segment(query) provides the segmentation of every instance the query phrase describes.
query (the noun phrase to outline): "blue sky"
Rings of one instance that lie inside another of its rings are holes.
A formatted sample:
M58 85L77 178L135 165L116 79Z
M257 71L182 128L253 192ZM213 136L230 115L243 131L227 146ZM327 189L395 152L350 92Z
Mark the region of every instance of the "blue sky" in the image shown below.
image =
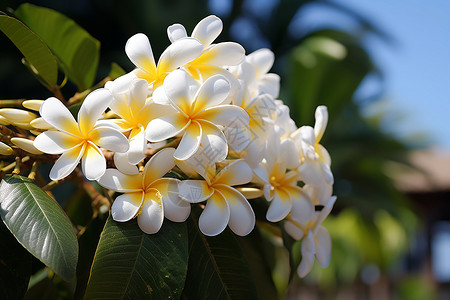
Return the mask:
M450 5L450 1L444 0L425 1L421 0L333 0L336 2L344 4L360 12L371 19L380 27L394 38L394 44L389 45L375 37L369 37L365 42L366 46L376 63L385 75L385 93L383 99L377 107L387 111L394 117L386 119L385 128L402 136L408 136L416 133L425 134L431 142L431 146L450 151Z

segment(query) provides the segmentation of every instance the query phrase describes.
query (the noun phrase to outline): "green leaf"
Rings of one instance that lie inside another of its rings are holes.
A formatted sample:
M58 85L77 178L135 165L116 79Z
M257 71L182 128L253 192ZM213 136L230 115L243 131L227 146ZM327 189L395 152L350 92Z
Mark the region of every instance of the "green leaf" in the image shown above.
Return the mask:
M80 91L84 90L92 86L96 75L99 58L100 43L87 32L72 20L64 15L54 10L26 3L20 6L15 12L16 16L21 20L44 41L63 64L63 69L68 75L69 79L75 83Z
M0 186L0 212L4 223L19 242L32 254L53 270L60 277L68 281L74 276L78 257L78 244L74 229L71 223L59 205L49 196L29 179L18 175L6 175Z
M46 85L51 88L57 86L58 67L56 59L49 48L40 38L40 37L33 32L24 24L18 20L9 16L2 14L0 17L0 30L9 38L25 57L35 75L42 79Z
M169 299L179 299L184 283L187 269L188 257L188 247L186 223L175 223L165 220L161 229L157 234L150 235L141 231L137 224L136 219L123 223L115 222L110 216L103 231L96 253L88 285L84 299Z
M0 221L0 239L1 243L0 250L0 299L22 299L27 289L31 271L32 256L22 247L7 229Z
M198 219L193 211L188 222L189 246L190 251L189 258L188 272L183 293L184 299L259 299L255 283L246 258L234 235L228 228L218 236L212 237L208 237L202 234L197 225Z

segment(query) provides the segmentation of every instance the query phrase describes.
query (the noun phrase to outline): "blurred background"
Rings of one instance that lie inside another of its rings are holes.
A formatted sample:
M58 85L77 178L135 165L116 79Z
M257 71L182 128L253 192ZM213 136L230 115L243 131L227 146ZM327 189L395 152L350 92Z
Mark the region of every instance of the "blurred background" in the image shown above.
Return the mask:
M450 1L390 0L309 0L167 0L155 1L133 0L81 0L75 1L44 0L28 2L54 9L73 19L101 42L101 52L97 82L109 74L113 61L128 72L134 68L123 51L127 39L138 31L148 35L156 57L169 45L165 28L174 23L182 23L190 33L198 21L211 13L223 18L224 30L217 41L238 41L249 53L265 46L275 52L276 60L272 71L281 75L281 99L290 106L291 116L298 125L314 125L314 109L319 105L328 105L330 119L322 143L331 154L335 179L334 193L339 197L332 214L325 223L333 239L332 265L325 269L315 266L312 273L302 280L296 277L287 285L289 260L286 250L278 249L278 264L273 267L273 278L280 297L290 299L450 299L450 134L448 116L450 109L450 61L448 54L450 43ZM0 35L0 99L31 98L47 99L50 95L21 63L21 54L4 35ZM0 10L15 9L24 1L0 0ZM77 90L69 85L64 91L69 97Z

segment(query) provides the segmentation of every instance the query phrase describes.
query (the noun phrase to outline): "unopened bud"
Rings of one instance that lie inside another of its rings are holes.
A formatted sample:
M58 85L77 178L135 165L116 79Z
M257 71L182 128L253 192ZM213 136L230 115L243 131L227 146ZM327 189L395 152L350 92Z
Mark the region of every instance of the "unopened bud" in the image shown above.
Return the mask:
M39 155L44 153L42 152L36 148L33 144L33 141L28 139L23 138L19 138L15 137L16 138L11 138L11 142L16 146L32 154L34 154Z
M39 111L41 106L44 101L45 100L25 100L22 104L24 107L30 109L30 110Z
M19 109L11 108L2 108L4 109L0 109L0 116L2 116L8 120L9 122L19 124L24 124L29 123L34 119L38 116L37 115L31 112Z
M6 118L0 115L0 125L4 125L6 126L11 124Z
M51 129L54 127L48 123L41 117L40 117L31 121L30 123L33 128L46 130Z
M15 152L14 151L11 147L7 145L2 142L0 142L0 155L11 155Z

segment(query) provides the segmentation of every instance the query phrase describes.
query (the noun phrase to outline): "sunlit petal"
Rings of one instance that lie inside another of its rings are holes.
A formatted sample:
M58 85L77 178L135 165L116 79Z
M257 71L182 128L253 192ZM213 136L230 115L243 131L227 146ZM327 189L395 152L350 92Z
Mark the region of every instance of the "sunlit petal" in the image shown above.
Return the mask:
M230 217L230 210L226 201L224 197L221 193L216 191L208 200L205 208L201 214L199 220L199 227L202 233L208 236L215 236L221 233L226 227L229 221Z
M179 24L173 24L167 28L167 34L169 39L172 43L182 38L183 38L187 37L187 33L185 28L183 25Z
M314 212L314 205L312 201L307 194L302 191L301 188L294 186L290 187L283 187L290 195L292 202L292 208L291 213L293 217L301 222L305 222L309 220L313 216Z
M267 220L272 222L276 222L280 221L286 217L289 213L292 207L292 202L289 194L285 191L281 189L275 189L273 199L270 205L266 215Z
M211 163L219 162L224 160L227 156L228 152L227 144L225 136L219 128L213 124L204 120L200 121L202 131L201 134L201 146L197 149L196 155L201 156Z
M237 65L242 62L245 57L245 50L242 46L237 43L231 42L222 42L222 43L211 45L194 63L202 63L214 65L219 66L232 66Z
M101 116L105 111L112 101L113 97L111 93L108 89L100 88L95 90L88 95L83 102L80 108L78 115L78 120L80 131L85 134L86 134L94 127L95 123Z
M137 164L145 158L145 152L147 148L147 143L145 137L145 132L143 127L141 125L141 131L136 135L129 141L130 148L127 152L128 158L129 163L136 165Z
M223 25L221 19L214 15L210 15L199 22L195 27L192 33L192 37L197 39L206 47L210 45L219 35L223 29Z
M83 155L81 163L82 167L83 174L85 175L88 180L96 180L100 178L105 172L106 168L106 161L104 156L101 150L97 148L98 147L90 143L87 145Z
M159 151L150 158L150 160L146 163L143 174L144 176L143 182L143 186L148 187L156 180L161 178L175 166L174 157L175 148L166 148Z
M130 163L128 157L128 153L115 153L114 156L114 163L117 169L121 172L125 174L132 175L138 174L139 173L138 168L137 166ZM105 171L108 172L108 171L109 170Z
M101 147L108 150L121 153L128 151L129 147L129 143L127 138L121 133L115 129L110 127L106 127L102 126L103 127L98 127L91 131L89 135L92 142Z
M312 269L314 261L315 248L314 237L310 230L306 237L302 242L301 251L302 255L302 259L301 262L298 267L297 271L298 275L302 278L306 276Z
M241 236L245 236L249 234L253 229L255 225L255 216L252 208L245 197L240 193L236 190L226 185L221 185L216 188L222 195L226 199L230 212L230 218L228 224L231 230L236 234Z
M156 67L151 46L147 36L141 33L138 33L131 37L127 42L125 47L125 51L130 60L139 68L154 76L156 73Z
M158 232L162 225L164 220L163 205L161 199L156 190L154 190L145 193L144 202L141 209L141 212L138 216L137 220L139 228L144 232L148 234L152 234Z
M130 89L129 108L131 111L134 117L138 116L139 112L144 106L146 102L148 91L148 84L146 80L142 79L135 79L131 84Z
M54 97L50 97L42 105L40 109L40 114L45 121L57 129L74 135L80 135L78 125L70 112L64 104L58 99Z
M200 87L195 98L194 109L192 112L192 115L204 109L209 107L213 107L219 105L223 103L227 97L229 93L231 88L229 83L225 77L221 75L214 75L206 80Z
M192 156L197 150L199 148L202 137L202 128L199 123L194 121L190 123L190 124L186 129L182 138L174 154L174 157L179 160L185 160Z
M248 165L242 158L231 163L221 170L216 176L214 182L216 184L224 184L230 186L246 184L252 180L253 174L252 169Z
M185 71L181 70L175 70L168 75L165 80L163 86L165 95L170 101L175 108L188 115L191 111L192 104L194 100L191 89L192 86L197 87L198 85Z
M14 145L32 154L39 155L44 153L35 147L33 141L26 138L14 137L9 140L14 144Z
M49 130L38 135L34 141L34 146L41 151L50 154L59 154L72 148L81 143L80 139L73 136L60 131Z
M97 180L100 185L106 188L119 192L125 193L134 192L142 190L142 176L138 174L130 175L125 174L116 169L109 168L105 171L104 175Z
M149 123L146 129L146 139L151 142L160 142L177 135L187 128L191 122L181 112L176 112L153 120Z
M247 56L247 61L254 67L258 77L259 76L260 76L267 73L271 68L274 62L275 58L274 53L270 50L266 48L262 48L251 53Z
M222 105L214 107L208 108L196 114L195 117L197 119L203 119L211 122L218 125L233 127L241 128L249 123L250 118L249 117L245 110L240 107L232 105Z
M258 88L261 94L262 93L266 93L270 95L275 98L279 98L280 84L280 77L278 74L270 73L263 76L263 78L259 80L258 84Z
M186 37L188 38L183 38L174 42L162 53L160 58L158 62L157 73L161 74L172 71L186 64L200 56L203 50L203 46L197 39Z
M319 143L323 135L327 125L328 119L328 111L326 106L318 106L315 112L315 119L316 119L314 127L314 131L316 139L316 143Z
M118 196L114 201L111 207L111 215L114 220L120 222L125 222L131 220L138 213L144 198L144 194L141 190L141 192L128 193Z
M196 203L204 201L210 197L211 197L215 190L209 186L205 181L201 180L182 180L178 185L179 196L186 201L192 203Z
M156 181L152 184L152 188L157 189L160 193L162 197L163 206L164 210L164 216L168 219L175 222L184 222L190 214L191 207L190 203L183 200L178 196L178 186L179 180L171 178L163 178Z
M328 267L329 263L330 263L331 255L332 244L330 235L326 228L322 226L320 226L317 231L315 240L316 242L316 258L320 266L325 267L323 268Z
M50 172L49 177L52 180L59 180L69 175L75 169L83 154L85 149L85 145L76 147L63 153L58 159L55 163Z
M281 140L280 149L280 158L283 159L286 165L286 168L290 169L294 169L298 167L301 163L301 159L300 152L297 146L293 140L289 138L288 138Z

